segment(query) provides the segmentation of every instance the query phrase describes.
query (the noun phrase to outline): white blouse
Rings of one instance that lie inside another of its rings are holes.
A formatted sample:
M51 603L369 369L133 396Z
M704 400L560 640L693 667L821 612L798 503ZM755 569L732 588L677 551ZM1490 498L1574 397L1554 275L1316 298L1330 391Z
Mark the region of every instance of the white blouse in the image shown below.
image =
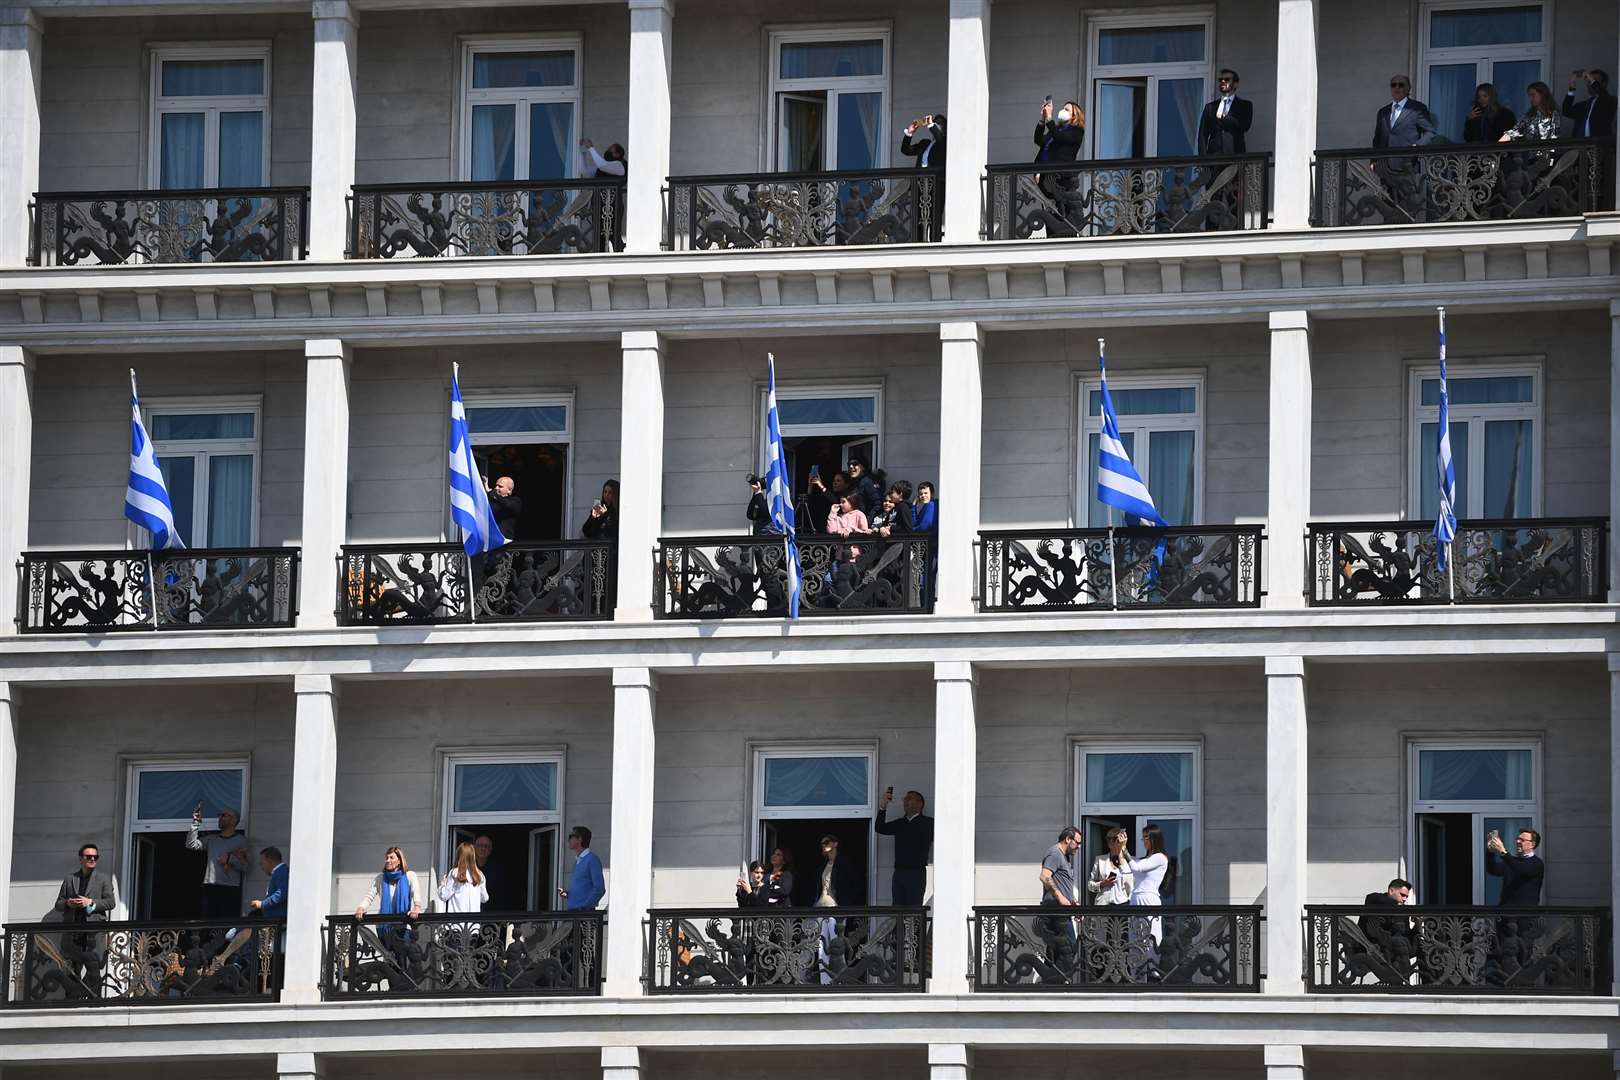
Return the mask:
M1129 903L1131 897L1133 877L1126 864L1116 868L1109 856L1105 854L1094 860L1087 883L1089 891L1098 905L1116 905ZM1111 887L1103 888L1102 883L1112 874L1116 879Z
M489 903L486 877L476 884L470 881L458 881L453 872L446 875L439 891L439 898L446 906L446 911L458 913L479 913L483 904Z
M1161 852L1140 860L1132 859L1127 855L1127 863L1134 876L1130 904L1140 906L1162 906L1160 888L1168 870L1169 862L1168 856Z

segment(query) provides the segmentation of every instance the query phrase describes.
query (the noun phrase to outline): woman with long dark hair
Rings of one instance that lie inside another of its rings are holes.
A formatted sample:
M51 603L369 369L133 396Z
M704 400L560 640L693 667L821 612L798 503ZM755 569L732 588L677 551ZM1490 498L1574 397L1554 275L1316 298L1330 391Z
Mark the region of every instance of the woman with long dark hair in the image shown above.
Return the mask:
M1527 91L1529 107L1524 117L1503 134L1498 141L1505 142L1520 140L1536 142L1558 139L1562 133L1562 119L1549 86L1545 82L1537 81L1529 84Z
M1126 863L1133 876L1132 890L1129 903L1133 906L1162 906L1161 886L1171 869L1172 863L1167 851L1162 830L1157 824L1148 824L1142 831L1144 858L1137 859L1126 856ZM1155 916L1151 921L1150 931L1156 945L1161 937L1160 920Z
M1502 135L1515 126L1516 118L1513 112L1500 104L1496 87L1487 81L1476 86L1473 105L1466 116L1463 131L1463 142L1468 143L1491 143L1499 141Z

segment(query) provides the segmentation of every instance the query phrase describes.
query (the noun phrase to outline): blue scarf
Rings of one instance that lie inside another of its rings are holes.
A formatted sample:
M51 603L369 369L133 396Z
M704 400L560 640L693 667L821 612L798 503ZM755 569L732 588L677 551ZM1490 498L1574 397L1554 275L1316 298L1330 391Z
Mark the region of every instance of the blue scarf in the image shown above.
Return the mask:
M406 872L402 870L384 871L382 875L384 883L380 900L380 913L387 915L401 915L408 914L411 908L411 889L405 878Z

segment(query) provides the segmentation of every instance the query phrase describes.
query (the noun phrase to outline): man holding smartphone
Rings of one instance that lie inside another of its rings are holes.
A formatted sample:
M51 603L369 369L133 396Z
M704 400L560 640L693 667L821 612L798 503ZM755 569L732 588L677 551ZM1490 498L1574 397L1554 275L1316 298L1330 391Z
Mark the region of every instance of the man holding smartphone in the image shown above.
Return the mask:
M1516 854L1509 855L1499 833L1493 829L1487 836L1485 871L1504 880L1497 905L1505 907L1540 907L1545 867L1544 862L1537 852L1541 836L1535 829L1525 828L1516 833L1515 844Z
M903 799L904 817L891 821L887 820L886 812L894 797L893 785L887 787L874 822L874 831L879 835L886 835L895 837L895 861L891 884L891 899L894 906L919 907L923 905L926 886L926 869L934 837L934 818L923 815L924 799L919 791L907 791Z

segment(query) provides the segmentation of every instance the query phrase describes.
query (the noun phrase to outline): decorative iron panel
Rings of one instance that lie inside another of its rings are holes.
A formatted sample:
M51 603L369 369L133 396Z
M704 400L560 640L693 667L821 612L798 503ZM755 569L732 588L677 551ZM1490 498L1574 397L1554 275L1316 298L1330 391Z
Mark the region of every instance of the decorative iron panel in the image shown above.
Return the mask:
M785 618L788 614L788 583L786 549L782 536L660 538L654 569L654 610L659 618ZM802 616L917 614L932 611L933 545L928 536L897 534L885 539L857 536L853 542L837 537L800 535L797 539Z
M1611 984L1608 941L1610 912L1609 908L1567 908L1306 906L1306 981L1312 993L1414 993L1418 994L1609 995Z
M242 189L41 193L34 195L34 217L30 261L32 265L178 264L301 260L307 256L308 188L254 188Z
M625 182L620 178L574 180L370 185L358 185L353 188L352 231L349 256L356 259L455 256L509 256L623 250Z
M80 1007L105 1005L231 1003L278 1000L280 995L284 924L244 918L233 923L219 920L13 924L5 925L5 1004L10 1007Z
M1612 207L1613 140L1570 140L1530 143L1523 142L1317 151L1315 162L1315 226L1351 226L1565 217L1575 216Z
M403 997L600 995L602 982L605 910L524 914L423 914L413 919L396 916L328 916L321 993L326 1000Z
M94 633L135 630L196 630L229 627L291 627L296 620L298 548L107 552L27 552L22 557L19 625L23 633Z
M971 977L977 991L1060 992L1259 992L1261 977L1259 939L1262 908L1207 905L1151 908L1122 906L976 908L973 917L974 944Z
M668 180L670 207L668 246L671 250L845 246L939 241L942 229L944 171L940 170L889 169L878 170L673 177Z
M1391 604L1502 603L1600 603L1606 600L1606 520L1596 518L1459 521L1448 570L1440 570L1432 521L1313 523L1308 526L1307 592L1312 606L1357 606Z
M1270 154L1257 153L1231 156L1183 157L988 166L986 174L986 211L984 236L992 241L1265 229L1269 221Z
M1101 529L986 532L980 535L980 610L985 612L1152 608L1234 608L1259 606L1262 535L1260 526L1201 526L1158 529Z
M657 909L649 912L645 980L650 994L754 993L923 992L927 986L929 916L925 908L867 908L841 907L792 909Z
M613 545L604 541L564 541L542 542L519 541L482 556L468 558L459 544L345 546L341 560L338 606L341 625L380 625L611 619L616 578Z

